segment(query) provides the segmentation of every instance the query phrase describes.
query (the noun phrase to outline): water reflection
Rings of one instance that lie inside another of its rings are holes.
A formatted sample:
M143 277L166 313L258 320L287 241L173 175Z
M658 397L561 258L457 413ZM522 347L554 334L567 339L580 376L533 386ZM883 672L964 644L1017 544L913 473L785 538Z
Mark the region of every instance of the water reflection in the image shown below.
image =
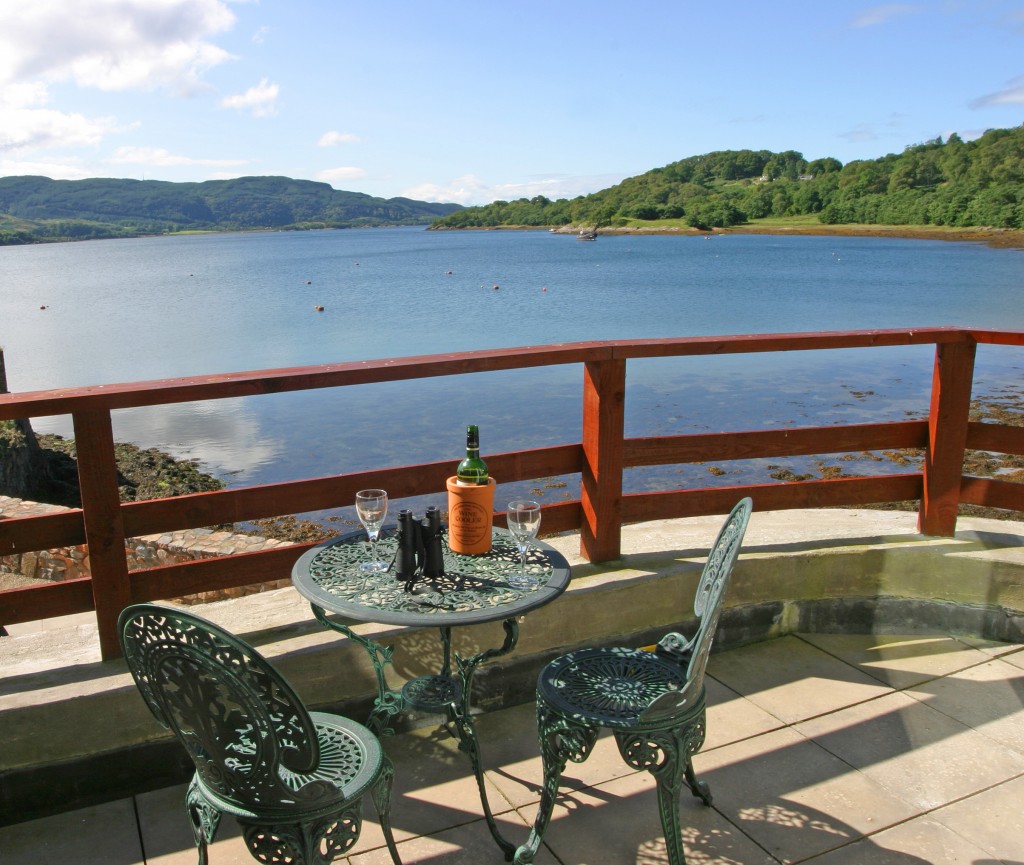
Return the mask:
M112 411L112 424L115 441L135 444L141 448L156 448L178 459L196 460L203 471L221 479L231 486L233 478L258 473L274 463L287 446L286 440L265 428L258 414L252 411L243 398L201 403L189 403L118 410ZM42 434L51 433L71 438L75 435L70 415L35 419L31 422L36 432Z

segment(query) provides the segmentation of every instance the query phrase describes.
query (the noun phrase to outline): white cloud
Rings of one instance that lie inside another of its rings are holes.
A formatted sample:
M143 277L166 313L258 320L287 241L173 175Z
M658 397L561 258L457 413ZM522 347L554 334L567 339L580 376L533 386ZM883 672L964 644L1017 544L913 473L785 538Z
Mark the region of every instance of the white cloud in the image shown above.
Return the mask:
M270 83L267 78L263 78L258 85L250 88L244 93L226 97L221 100L220 106L239 110L251 112L254 117L268 117L276 114L276 101L279 94L279 85Z
M201 86L200 78L205 71L232 58L227 51L205 40L212 35L228 30L235 22L235 16L221 0L34 0L30 3L0 3L0 84L35 80L52 81L72 80L79 85L106 90L167 88L188 94Z
M208 70L232 57L207 38L230 28L236 19L223 0L34 0L25 4L0 1L0 152L16 153L47 148L97 147L108 134L130 127L109 117L91 117L50 107L49 85L64 82L106 91L163 87L180 94L189 94L204 86L200 77ZM50 176L67 176L59 171Z
M95 55L79 59L73 66L74 78L79 85L105 90L147 89L163 85L179 95L188 96L206 88L201 79L202 73L230 58L227 52L212 45L176 44L165 48L152 56L137 55L121 57Z
M0 107L21 108L28 108L46 105L50 100L48 88L43 82L20 82L0 87Z
M850 26L856 29L881 25L887 23L895 18L916 13L923 11L923 7L917 4L893 3L870 7L851 22Z
M487 187L481 179L473 175L467 174L453 180L444 185L429 183L420 184L403 190L399 196L424 201L449 202L462 204L477 203L484 203L487 193ZM494 200L488 197L487 201Z
M609 175L567 176L538 179L521 183L500 184L492 189L497 199L514 200L520 198L532 198L541 194L550 199L571 198L592 193L619 183L626 177L622 174Z
M17 176L30 175L45 176L53 179L74 180L83 179L96 176L95 171L84 167L76 160L60 160L47 162L39 161L24 161L5 159L0 158L0 176Z
M359 179L366 176L366 172L363 168L351 167L340 167L323 170L317 173L315 179L333 185L338 182L343 182L355 179Z
M1024 105L1024 75L1011 80L1005 88L974 100L970 104L970 108L981 108L999 105Z
M417 200L473 205L489 203L496 200L513 200L541 195L553 200L589 194L619 183L624 179L624 175L561 176L531 180L525 182L488 185L476 175L466 174L444 184L426 183L407 188L399 195Z
M0 153L18 153L30 150L49 148L66 148L98 145L105 135L119 128L112 117L89 118L79 113L68 113L46 108L28 108L6 105L0 102Z
M172 154L167 150L163 148L131 147L119 147L108 161L115 164L133 164L165 167L198 165L202 166L221 167L237 166L246 164L246 160L232 160L200 159Z
M328 147L337 146L343 144L357 143L362 140L359 136L353 133L334 131L328 131L321 136L317 143L319 147Z

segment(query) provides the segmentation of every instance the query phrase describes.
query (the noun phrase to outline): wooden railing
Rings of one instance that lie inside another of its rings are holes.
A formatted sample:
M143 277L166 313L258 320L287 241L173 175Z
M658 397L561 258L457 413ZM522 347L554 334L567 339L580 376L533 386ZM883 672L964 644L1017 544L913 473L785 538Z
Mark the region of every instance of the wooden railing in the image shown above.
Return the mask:
M56 514L0 520L0 556L87 543L92 577L0 592L0 625L96 610L103 657L117 656L116 618L125 605L285 578L305 545L129 572L125 551L126 537L329 509L352 501L356 490L369 485L386 487L395 500L443 490L451 462L414 465L124 504L119 502L111 410L300 390L564 364L583 364L581 442L487 456L492 473L507 482L580 474L580 499L544 507L545 531L580 530L582 555L595 562L620 556L620 529L627 522L727 512L740 496L751 495L758 510L852 505L920 499L919 528L925 535L952 536L960 502L1024 511L1024 485L988 478L963 477L965 448L1024 455L1024 428L968 421L977 343L1024 346L1024 332L931 328L594 342L392 359L0 395L0 420L71 414L77 447L82 508ZM625 439L626 364L631 359L912 345L935 344L935 362L928 420ZM623 471L630 467L887 449L923 448L926 454L923 471L882 476L623 494Z

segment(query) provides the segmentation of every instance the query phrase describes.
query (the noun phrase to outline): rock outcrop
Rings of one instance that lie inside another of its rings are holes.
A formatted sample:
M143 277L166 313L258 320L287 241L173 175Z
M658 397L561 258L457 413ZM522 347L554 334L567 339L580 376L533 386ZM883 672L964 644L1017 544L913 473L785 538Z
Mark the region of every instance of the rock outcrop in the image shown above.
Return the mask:
M41 488L41 482L46 476L45 461L42 450L27 419L0 421L0 495L31 499L36 498Z
M21 498L34 498L39 489L39 481L45 471L42 451L28 419L0 420L0 494ZM4 355L0 347L0 394L8 393Z

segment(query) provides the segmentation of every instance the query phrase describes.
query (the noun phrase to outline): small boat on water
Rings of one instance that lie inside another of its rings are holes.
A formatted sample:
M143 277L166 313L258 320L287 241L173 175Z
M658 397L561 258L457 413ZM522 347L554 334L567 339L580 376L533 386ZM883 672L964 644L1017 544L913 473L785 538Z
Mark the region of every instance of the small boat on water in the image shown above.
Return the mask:
M597 228L596 227L592 230L581 229L577 236L577 239L583 241L593 241L597 239Z

